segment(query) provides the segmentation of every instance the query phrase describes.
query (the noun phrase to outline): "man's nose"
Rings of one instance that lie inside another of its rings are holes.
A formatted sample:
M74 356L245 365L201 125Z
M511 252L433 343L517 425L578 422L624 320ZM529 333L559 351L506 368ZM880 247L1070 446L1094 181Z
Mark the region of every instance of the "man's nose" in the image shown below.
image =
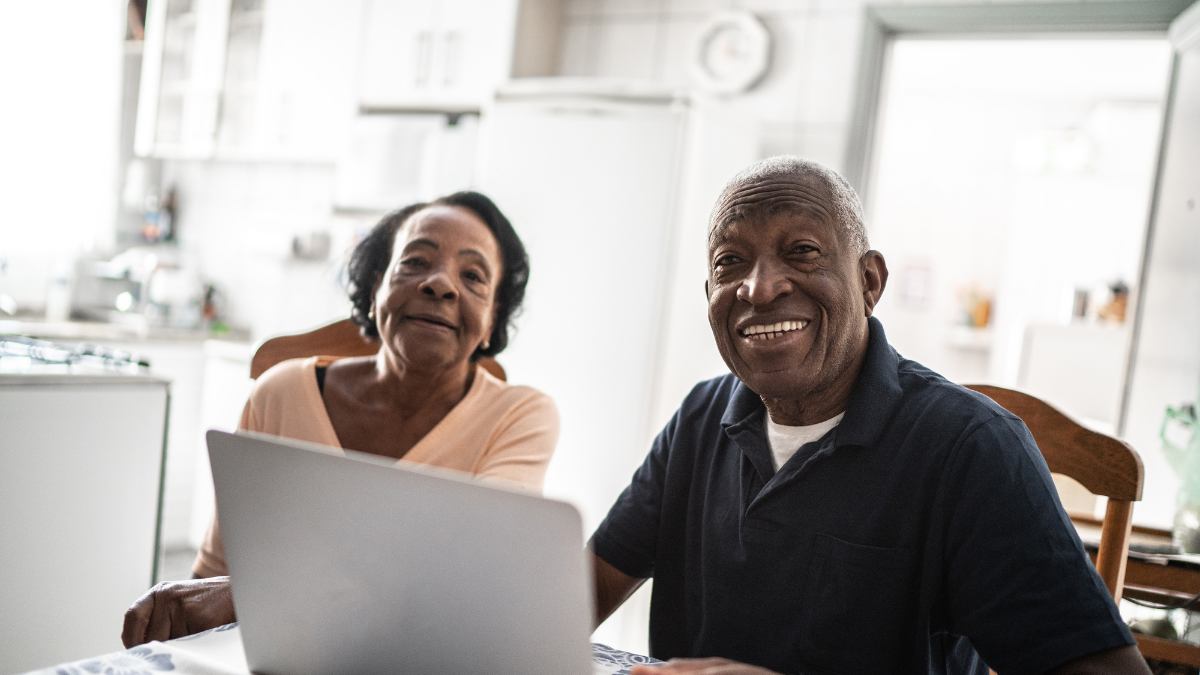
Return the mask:
M458 294L457 289L452 282L448 273L444 270L437 270L428 276L420 285L419 290L424 294L443 299L454 299Z
M754 306L762 306L770 303L792 291L792 285L779 266L767 261L761 261L755 265L750 274L737 289L736 296L739 300L746 302Z

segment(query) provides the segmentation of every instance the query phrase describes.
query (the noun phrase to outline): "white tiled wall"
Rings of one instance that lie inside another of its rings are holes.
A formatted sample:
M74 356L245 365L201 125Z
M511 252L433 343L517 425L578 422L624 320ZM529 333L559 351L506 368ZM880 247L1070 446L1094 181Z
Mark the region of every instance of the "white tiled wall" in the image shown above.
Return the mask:
M242 162L167 162L164 168L164 182L176 186L181 198L177 223L181 246L202 260L202 276L214 282L227 298L228 319L236 326L249 328L252 340L303 330L349 316L349 305L338 278L341 254L349 247L356 233L371 222L332 215L333 164ZM332 254L328 261L299 261L291 256L292 238L314 232L326 232L332 236Z
M792 152L842 170L857 71L864 6L930 4L930 0L675 0L566 0L559 66L560 75L643 78L684 87L688 85L688 65L694 39L708 16L718 10L743 9L756 13L772 36L772 66L763 81L746 94L713 103L742 112L742 123L758 126L760 156ZM990 4L994 2L1021 2L1026 0L933 0L950 4Z

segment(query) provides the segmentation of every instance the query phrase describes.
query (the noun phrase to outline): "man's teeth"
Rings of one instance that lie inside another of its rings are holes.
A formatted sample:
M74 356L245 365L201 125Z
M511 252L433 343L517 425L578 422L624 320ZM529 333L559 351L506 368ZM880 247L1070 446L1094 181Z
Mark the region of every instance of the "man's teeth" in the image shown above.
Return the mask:
M803 329L807 323L806 321L785 321L772 324L750 326L742 330L743 335L749 339L766 340L777 338L790 331Z

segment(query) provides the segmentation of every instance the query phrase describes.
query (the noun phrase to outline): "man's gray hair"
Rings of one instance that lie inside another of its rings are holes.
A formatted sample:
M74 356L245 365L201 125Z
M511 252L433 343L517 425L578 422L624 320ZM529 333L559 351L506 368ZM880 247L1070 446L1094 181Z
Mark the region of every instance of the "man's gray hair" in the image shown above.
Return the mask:
M710 217L709 232L731 220L728 216L740 217L742 211L757 205L731 205L736 194L748 187L777 181L801 183L814 179L824 185L829 192L833 217L842 228L847 241L859 257L870 249L861 202L851 185L838 173L816 162L789 155L782 155L761 160L744 169L728 182L717 201ZM733 206L735 214L726 213Z

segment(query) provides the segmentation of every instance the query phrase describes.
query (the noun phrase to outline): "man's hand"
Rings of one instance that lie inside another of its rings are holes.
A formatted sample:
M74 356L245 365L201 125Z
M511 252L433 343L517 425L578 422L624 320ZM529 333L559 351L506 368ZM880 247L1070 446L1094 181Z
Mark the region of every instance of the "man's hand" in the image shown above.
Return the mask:
M648 666L636 666L631 669L630 675L778 675L772 671L722 658L704 658L700 659L684 658L674 658L662 665Z
M154 640L162 641L182 637L236 621L229 576L196 580L159 583L138 599L125 614L122 641L127 649Z

